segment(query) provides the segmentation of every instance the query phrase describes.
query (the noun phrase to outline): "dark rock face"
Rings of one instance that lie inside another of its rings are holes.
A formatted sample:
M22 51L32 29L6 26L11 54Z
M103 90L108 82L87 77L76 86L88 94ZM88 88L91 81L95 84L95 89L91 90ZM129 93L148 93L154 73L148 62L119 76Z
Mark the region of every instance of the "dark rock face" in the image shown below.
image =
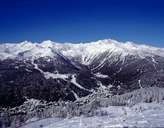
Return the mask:
M164 86L164 58L159 56L154 56L155 60L152 60L152 57L140 58L133 56L126 56L124 60L121 60L119 56L113 56L103 61L107 54L103 53L103 54L94 59L90 65L84 65L77 61L73 59L72 60L60 55L54 58L40 58L33 61L31 60L12 59L0 60L0 106L5 107L11 106L12 107L20 105L24 102L26 97L31 98L39 99L49 101L56 101L60 100L69 101L73 101L77 99L77 97L82 97L87 95L91 93L102 85L108 87L106 86L110 86L111 94L123 94L132 91L136 89L155 86L162 87ZM45 77L46 73L53 75L60 74L64 75L69 74L67 77L49 77L47 78ZM105 75L105 77L96 75L94 74L99 73Z

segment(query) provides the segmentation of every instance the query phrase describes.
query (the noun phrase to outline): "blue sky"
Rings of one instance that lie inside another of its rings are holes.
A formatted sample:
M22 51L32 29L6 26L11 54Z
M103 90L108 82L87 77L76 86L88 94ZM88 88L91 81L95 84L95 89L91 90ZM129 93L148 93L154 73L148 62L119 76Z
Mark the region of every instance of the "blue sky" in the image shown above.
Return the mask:
M0 0L0 42L18 42L28 40L35 42L40 42L44 40L51 40L59 42L86 42L110 38L115 39L121 41L133 41L139 43L143 43L161 47L164 47L164 0Z

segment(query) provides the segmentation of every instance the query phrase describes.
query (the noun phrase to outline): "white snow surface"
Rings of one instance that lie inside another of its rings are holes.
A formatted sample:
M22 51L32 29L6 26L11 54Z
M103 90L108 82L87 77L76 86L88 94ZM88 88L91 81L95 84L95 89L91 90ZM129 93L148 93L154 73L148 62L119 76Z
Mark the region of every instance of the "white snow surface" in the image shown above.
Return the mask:
M87 89L82 86L78 83L77 83L75 74L73 75L72 76L71 82L79 88L87 91L91 91Z
M40 128L41 126L44 128L101 128L122 127L147 127L151 128L156 127L164 127L164 104L154 103L141 103L132 107L122 106L110 106L106 108L102 108L97 110L97 114L94 115L96 116L89 117L85 117L83 116L79 117L67 118L63 119L53 118L49 118L37 121L31 122L33 123L28 123L20 128Z
M98 73L95 74L96 77L103 78L108 78L108 75L105 75L98 72Z
M36 63L35 64L33 59L32 58L32 63L34 66L34 68L44 75L45 78L48 79L52 78L53 79L58 79L56 78L64 79L64 80L68 78L68 77L72 75L70 74L62 74L58 73L58 71L55 72L57 73L45 72L41 69L40 69Z
M125 56L130 55L135 55L139 57L143 57L150 56L152 57L156 55L164 57L164 48L158 48L150 46L144 45L139 45L135 44L132 42L125 42L125 43L110 39L106 39L104 40L100 40L95 42L83 43L76 44L70 43L58 43L48 40L49 41L44 41L41 43L34 43L27 41L26 41L19 43L1 43L0 46L0 59L5 59L10 58L14 59L15 58L20 58L27 59L43 57L55 57L57 52L58 53L62 54L65 56L69 58L80 58L81 63L85 64L86 65L90 64L94 59L96 57L100 54L106 52L112 53L112 55L120 55L120 53L123 60Z

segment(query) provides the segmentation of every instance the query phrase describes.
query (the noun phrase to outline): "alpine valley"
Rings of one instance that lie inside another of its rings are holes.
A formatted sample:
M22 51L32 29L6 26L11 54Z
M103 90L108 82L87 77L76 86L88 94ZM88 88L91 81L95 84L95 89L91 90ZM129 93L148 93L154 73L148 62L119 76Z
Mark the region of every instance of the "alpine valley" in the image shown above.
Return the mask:
M150 103L154 105L154 102L163 103L164 95L163 86L164 88L164 48L158 48L150 46L136 44L132 42L125 42L125 43L110 39L102 40L94 42L74 44L70 43L58 43L47 40L41 43L34 43L26 41L19 43L4 43L0 44L0 97L1 115L1 126L6 127L17 127L25 123L30 122L29 119L35 119L39 120L45 118L50 118L54 117L59 118L68 117L78 117L82 115L89 116L95 115L95 111L99 110L98 108L113 106L123 106L134 107L134 105L142 103ZM122 110L119 107L120 113L126 114L124 112L129 109ZM134 124L134 126L141 126L141 124ZM13 123L13 120L20 120L15 123ZM53 127L57 128L56 123Z

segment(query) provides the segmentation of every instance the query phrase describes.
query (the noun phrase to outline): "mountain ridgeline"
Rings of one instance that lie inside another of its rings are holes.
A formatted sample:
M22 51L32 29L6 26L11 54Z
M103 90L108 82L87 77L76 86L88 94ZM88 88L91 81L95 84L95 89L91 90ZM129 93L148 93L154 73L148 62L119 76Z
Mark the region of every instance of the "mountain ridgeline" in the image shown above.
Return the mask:
M27 99L31 98L48 101L74 101L82 97L84 97L100 89L104 89L108 88L110 95L118 95L127 93L141 88L152 87L164 87L164 49L143 45L138 45L130 42L122 43L109 39L107 40L101 40L96 42L75 44L67 43L63 44L50 41L45 41L41 43L33 43L25 41L25 42L14 44L10 43L0 44L0 106L5 107L13 107L21 105Z

